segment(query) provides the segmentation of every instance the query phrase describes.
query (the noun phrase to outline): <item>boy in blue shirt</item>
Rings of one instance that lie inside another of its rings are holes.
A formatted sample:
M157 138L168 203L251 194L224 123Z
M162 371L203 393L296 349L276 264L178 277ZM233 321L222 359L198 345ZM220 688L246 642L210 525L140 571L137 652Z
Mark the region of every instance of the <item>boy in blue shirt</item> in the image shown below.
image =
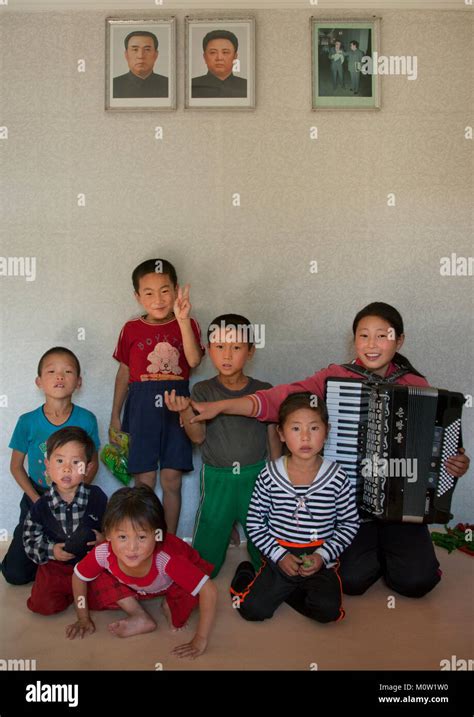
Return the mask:
M12 436L9 446L12 450L11 473L24 493L20 505L20 520L14 532L11 544L1 566L3 575L8 583L18 585L34 581L37 568L36 564L26 555L23 545L23 529L26 516L33 505L50 486L45 470L44 460L46 453L46 443L49 436L60 428L68 426L77 426L83 428L93 440L97 450L93 454L90 467L84 481L89 484L97 474L99 441L97 421L93 413L72 403L72 394L82 384L80 364L74 353L65 347L52 347L41 357L35 382L45 395L45 403L36 409L20 416ZM23 464L28 457L28 473Z

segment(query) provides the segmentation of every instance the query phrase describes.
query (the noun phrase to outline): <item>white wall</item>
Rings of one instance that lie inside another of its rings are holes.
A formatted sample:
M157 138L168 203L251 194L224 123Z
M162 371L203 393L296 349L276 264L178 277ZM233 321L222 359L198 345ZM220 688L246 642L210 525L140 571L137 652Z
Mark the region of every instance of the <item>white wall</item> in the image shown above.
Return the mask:
M37 280L30 283L19 277L1 277L2 348L0 393L8 396L8 407L1 408L1 528L14 529L20 492L10 475L8 442L19 415L39 405L42 398L34 384L37 360L48 347L62 343L77 352L84 368L84 386L75 399L98 415L102 441L106 439L116 365L111 356L120 328L136 309L130 281L131 270L146 257L163 256L175 263L181 282L191 282L192 310L204 329L216 314L235 310L266 326L266 347L257 352L251 374L275 383L303 377L330 363L350 359L350 327L356 311L370 301L381 300L397 305L406 321L405 355L436 385L472 394L472 277L440 277L440 256L471 254L472 143L464 138L464 128L472 122L472 15L467 12L382 11L382 54L417 54L419 79L383 78L381 112L311 112L309 10L254 12L257 20L257 110L248 112L183 111L184 11L178 12L179 109L172 113L106 113L104 108L105 12L5 12L1 29L2 75L0 124L8 126L8 139L0 142L2 157L3 231L2 256L36 256ZM190 535L198 496L198 470L185 480L180 535ZM454 500L455 520L473 520L472 472L459 483ZM465 409L465 447L473 454L472 409ZM109 493L120 486L102 467L97 482ZM196 380L213 375L208 358L195 373ZM337 12L338 19L363 17L369 13ZM242 207L232 207L231 194L241 192ZM153 139L156 125L163 126L164 140ZM387 193L396 193L396 207L387 207ZM75 71L79 58L86 59L86 73ZM309 139L310 126L318 126L319 140ZM86 207L76 206L79 192L86 193ZM318 274L309 273L309 261L318 260ZM86 341L76 340L80 327L86 328Z

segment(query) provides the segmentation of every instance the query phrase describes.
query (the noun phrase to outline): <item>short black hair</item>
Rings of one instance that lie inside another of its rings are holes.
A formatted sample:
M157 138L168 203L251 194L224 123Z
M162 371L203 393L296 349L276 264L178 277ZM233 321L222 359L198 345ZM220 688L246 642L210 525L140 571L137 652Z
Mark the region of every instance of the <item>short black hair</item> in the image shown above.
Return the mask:
M355 40L353 40L349 43L356 46L356 48L359 48L359 42Z
M130 520L133 525L145 529L156 531L161 530L161 538L160 542L164 540L167 532L167 527L162 503L150 487L143 485L136 487L124 487L113 493L108 502L103 521L103 532L108 535L112 529L124 520Z
M79 378L81 374L81 368L80 363L76 355L69 349L65 347L59 346L55 346L46 351L42 356L38 364L37 375L41 377L42 370L46 359L52 354L58 353L59 354L64 354L70 357L75 365L77 372Z
M137 30L132 32L127 35L124 41L124 45L126 50L128 50L128 44L131 37L136 36L145 36L150 37L153 39L155 50L159 49L158 48L158 39L156 35L148 31Z
M314 411L318 414L327 429L329 422L328 412L325 402L314 394L307 392L298 392L288 395L280 405L278 416L278 425L281 429L289 416L296 411L300 409L307 408Z
M236 53L238 49L238 39L236 35L230 31L226 30L213 30L206 34L203 39L203 51L205 52L209 42L216 39L226 39L230 41L233 45Z
M175 288L177 284L177 274L175 268L169 261L162 259L151 259L143 262L135 268L132 274L132 281L135 292L138 293L139 289L139 282L142 277L148 274L157 273L167 275Z
M84 447L87 464L91 461L96 449L94 442L87 432L82 428L75 426L69 426L60 429L49 436L46 443L46 455L48 460L53 452L59 448L70 442L76 442L80 444Z
M230 327L236 331L236 333L243 329L246 334L252 338L253 338L253 326L247 318L241 315L230 313L217 316L210 324L207 331L207 339L208 343L211 343L213 333L218 329ZM246 341L251 348L254 344L253 340Z

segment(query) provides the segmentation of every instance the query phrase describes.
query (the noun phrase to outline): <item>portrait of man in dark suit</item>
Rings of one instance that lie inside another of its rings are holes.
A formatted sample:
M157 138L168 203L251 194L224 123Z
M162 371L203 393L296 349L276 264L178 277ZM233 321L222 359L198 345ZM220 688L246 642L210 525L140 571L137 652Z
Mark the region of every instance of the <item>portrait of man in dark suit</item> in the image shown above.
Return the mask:
M113 98L135 98L168 97L169 90L168 85L168 77L154 72L154 66L159 56L158 47L158 39L154 33L147 31L137 30L129 33L124 40L125 50L124 54L130 71L113 79Z
M213 30L205 35L203 39L203 58L208 70L207 74L192 78L192 85L191 92L192 98L247 98L247 79L233 75L234 62L238 57L238 40L235 34L227 30Z

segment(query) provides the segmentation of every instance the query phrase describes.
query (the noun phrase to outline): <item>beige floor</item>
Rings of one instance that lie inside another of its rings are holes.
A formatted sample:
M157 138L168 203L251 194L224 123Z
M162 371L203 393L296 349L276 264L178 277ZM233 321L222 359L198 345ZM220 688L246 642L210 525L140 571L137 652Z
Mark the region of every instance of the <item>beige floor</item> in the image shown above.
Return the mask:
M187 632L171 634L161 618L159 629L154 633L121 640L109 634L105 626L120 613L94 613L97 632L83 640L66 641L63 630L74 618L73 608L52 618L31 614L25 605L31 586L10 586L0 577L0 623L1 659L35 659L37 670L76 669L112 670L117 669L144 670L167 669L171 670L278 669L300 670L319 669L439 670L441 660L455 657L465 659L474 658L472 610L474 559L457 551L449 555L445 550L437 550L444 574L442 581L431 594L418 601L397 596L394 609L387 608L387 599L391 593L380 580L364 597L345 597L346 618L338 624L322 625L312 622L283 604L272 620L261 623L246 623L232 607L226 590L237 563L246 557L245 549L229 548L226 565L216 581L219 589L218 613L210 645L206 654L194 661L182 661L170 655L170 650L193 634L196 618L194 614ZM149 608L155 617L160 617L159 600L149 602Z

